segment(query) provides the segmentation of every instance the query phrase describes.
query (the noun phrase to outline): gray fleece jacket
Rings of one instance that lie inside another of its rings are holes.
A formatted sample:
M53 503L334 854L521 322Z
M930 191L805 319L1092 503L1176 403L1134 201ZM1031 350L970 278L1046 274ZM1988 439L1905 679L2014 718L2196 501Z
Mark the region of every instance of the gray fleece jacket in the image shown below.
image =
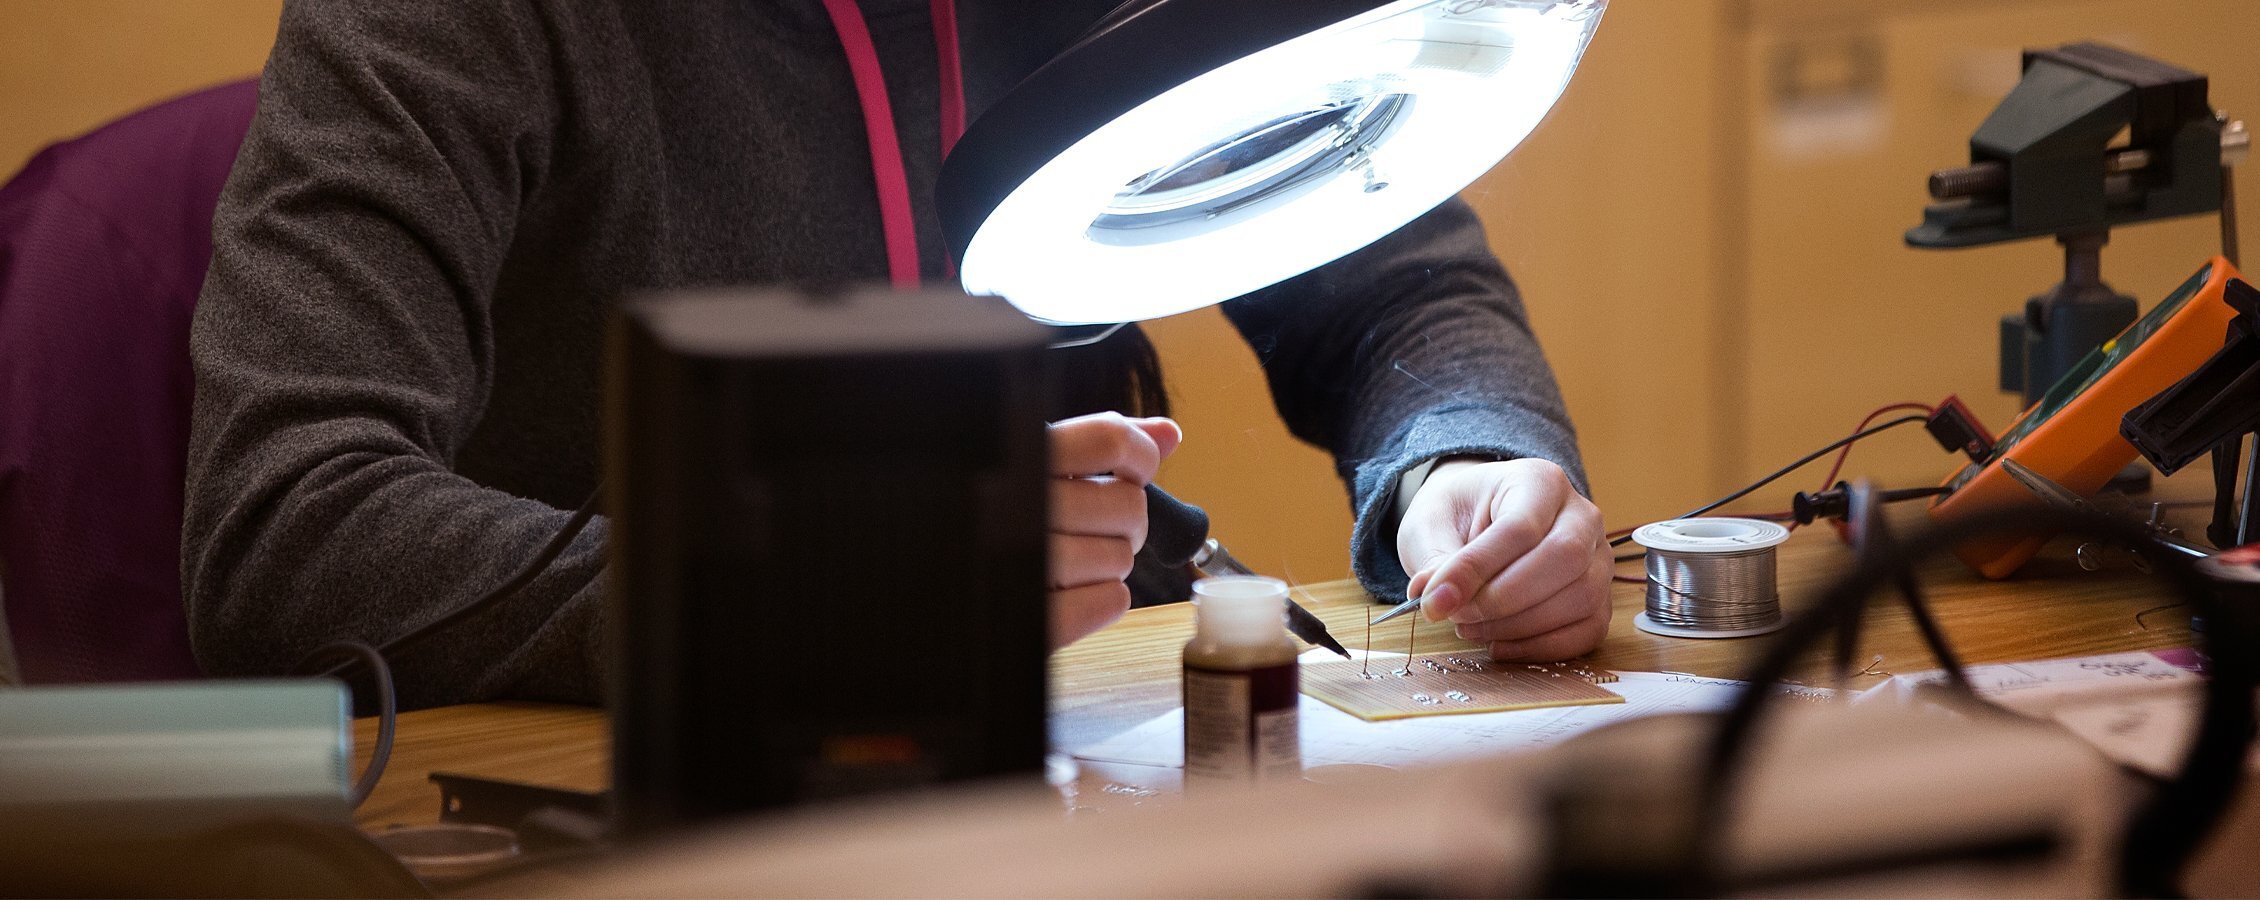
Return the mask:
M885 251L858 101L844 54L818 0L294 0L286 5L253 124L216 215L215 255L192 331L196 397L188 472L183 578L196 655L213 675L278 673L317 645L345 635L380 642L488 590L524 566L598 482L598 349L606 304L644 291L703 285L883 280ZM1572 429L1512 286L1466 206L1453 201L1364 252L1224 307L1262 361L1279 410L1297 436L1332 451L1357 507L1356 571L1378 595L1401 596L1405 578L1382 526L1399 474L1424 459L1459 451L1544 457L1579 473ZM600 519L521 594L394 659L403 704L421 706L502 697L594 701L602 695L605 526ZM889 87L914 196L925 271L941 274L943 240L929 202L939 157L936 57L926 0L862 0ZM1105 12L1113 0L961 0L959 13L969 106L974 115Z

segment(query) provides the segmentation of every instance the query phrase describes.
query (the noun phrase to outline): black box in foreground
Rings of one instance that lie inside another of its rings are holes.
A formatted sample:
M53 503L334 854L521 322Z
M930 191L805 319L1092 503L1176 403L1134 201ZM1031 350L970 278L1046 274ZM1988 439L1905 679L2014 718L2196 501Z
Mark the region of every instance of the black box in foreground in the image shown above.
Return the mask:
M1040 772L1046 748L1047 332L998 300L948 291L899 293L876 288L823 296L775 289L668 295L627 304L609 334L606 411L611 560L615 796L623 832L633 837L716 816L945 781Z

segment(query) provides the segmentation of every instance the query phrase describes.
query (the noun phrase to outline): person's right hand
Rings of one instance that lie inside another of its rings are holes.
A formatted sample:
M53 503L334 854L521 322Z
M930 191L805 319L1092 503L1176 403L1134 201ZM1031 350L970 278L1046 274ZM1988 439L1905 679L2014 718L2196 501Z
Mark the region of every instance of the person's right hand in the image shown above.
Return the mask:
M1166 418L1131 419L1116 413L1099 413L1050 424L1053 476L1050 527L1050 644L1055 651L1115 621L1129 608L1131 597L1125 581L1145 540L1147 523L1144 487L1152 480L1161 460L1175 450L1183 437L1177 424Z

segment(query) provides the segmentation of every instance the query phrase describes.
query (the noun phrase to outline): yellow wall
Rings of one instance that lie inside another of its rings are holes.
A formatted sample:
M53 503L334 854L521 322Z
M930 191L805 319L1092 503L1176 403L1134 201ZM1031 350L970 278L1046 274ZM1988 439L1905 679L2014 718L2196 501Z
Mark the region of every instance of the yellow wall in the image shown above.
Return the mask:
M1468 191L1522 292L1562 383L1600 504L1614 528L1667 517L1702 504L1848 432L1865 411L1888 402L1962 395L1996 431L2013 418L2019 403L1994 389L1996 321L2060 278L2060 254L2046 241L1954 252L1906 249L1900 234L1920 220L1927 172L1967 161L1967 138L2016 80L2020 48L2099 38L2210 74L2214 106L2260 123L2260 15L2242 0L1614 0L1576 80L1547 121L1508 161ZM1252 565L1307 581L1346 573L1347 502L1323 455L1290 441L1267 413L1253 362L1210 312L1156 325L1190 435L1165 475L1181 494L1210 506L1221 532ZM2217 226L2210 217L2120 229L2104 256L2105 279L2150 306L2215 251ZM1846 471L1897 486L1936 483L1955 462L1912 428L1865 445ZM2260 171L2246 172L2241 222L2260 269ZM1778 509L1825 474L1815 469L1752 497L1738 509ZM1873 82L1840 92L1844 47L1880 58ZM1795 58L1809 84L1784 83L1782 63Z
M82 133L123 114L190 90L257 74L272 43L281 0L0 0L0 172L12 173L42 145Z
M1906 250L1898 234L1919 219L1924 173L1963 161L1966 137L2014 80L2017 48L2098 36L2212 74L2215 106L2260 121L2260 18L2239 0L1616 0L1579 76L1553 115L1515 156L1468 192L1523 291L1569 400L1599 499L1614 526L1670 516L1839 435L1869 406L1959 392L1999 428L2016 405L1992 389L1994 321L2055 279L2056 253L2044 242L1946 253ZM176 93L255 73L272 37L277 0L0 0L0 171L11 171L39 146ZM1163 471L1164 484L1213 512L1219 532L1250 565L1304 582L1347 575L1348 502L1326 455L1289 439L1272 410L1251 354L1213 309L1153 323L1189 440ZM2121 230L2104 256L2106 279L2149 304L2211 252L2212 223L2197 220ZM1786 53L1813 59L1826 87L1831 52L1872 47L1883 63L1878 84L1847 92L1848 109L1806 108L1785 101L1778 65ZM1901 434L1855 456L1854 468L1900 484L1933 480L1951 463L1921 438ZM2260 203L2248 188L2243 234L2260 247ZM1776 506L1818 472L1750 504Z
M1926 172L1967 162L1969 136L2018 77L2019 48L2099 39L2210 75L2210 103L2235 116L2260 124L2260 18L2250 0L2074 0L1912 5L1882 15L1853 2L1791 4L1751 23L1743 39L1752 112L1742 123L1748 219L1738 244L1749 275L1742 284L1751 314L1739 355L1739 436L1729 452L1736 478L1755 478L1805 449L1840 436L1865 409L1896 400L1930 401L1956 391L1997 431L2008 424L2023 406L2017 396L1996 391L1997 321L2062 278L2062 252L2048 239L1958 251L1906 248L1899 234L1920 221ZM1865 113L1885 138L1815 150L1793 138L1803 114L1775 97L1769 70L1782 55L1833 44L1871 46L1882 65L1881 85ZM2206 215L2115 229L2103 256L2103 279L2149 308L2217 251L2218 219ZM1879 438L1875 449L1857 455L1861 470L1900 485L1935 482L1951 461L1923 436L1910 434ZM2248 163L2240 221L2247 237L2260 225L2260 198Z

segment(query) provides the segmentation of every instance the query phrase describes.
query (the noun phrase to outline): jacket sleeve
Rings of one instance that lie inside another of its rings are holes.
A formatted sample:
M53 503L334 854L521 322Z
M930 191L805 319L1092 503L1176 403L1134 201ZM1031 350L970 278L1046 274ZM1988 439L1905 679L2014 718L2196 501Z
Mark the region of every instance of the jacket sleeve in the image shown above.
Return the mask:
M555 117L544 32L534 15L506 0L296 0L285 8L253 125L215 217L215 255L191 330L196 388L185 497L182 576L195 653L212 675L279 674L320 644L342 637L380 643L484 592L521 569L557 531L569 513L477 485L451 472L451 462L480 418L496 365L488 304L524 198L540 187ZM599 521L515 598L392 660L404 704L432 705L503 696L589 701L600 693L602 525Z
M1397 484L1407 470L1428 459L1461 453L1547 459L1562 465L1581 492L1587 490L1574 433L1552 374L1535 339L1514 285L1491 250L1472 210L1455 198L1367 248L1281 284L1228 302L1223 310L1258 354L1280 413L1295 436L1331 451L1350 490L1357 518L1351 543L1354 570L1367 589L1386 601L1402 599L1408 578L1396 557L1391 513Z

